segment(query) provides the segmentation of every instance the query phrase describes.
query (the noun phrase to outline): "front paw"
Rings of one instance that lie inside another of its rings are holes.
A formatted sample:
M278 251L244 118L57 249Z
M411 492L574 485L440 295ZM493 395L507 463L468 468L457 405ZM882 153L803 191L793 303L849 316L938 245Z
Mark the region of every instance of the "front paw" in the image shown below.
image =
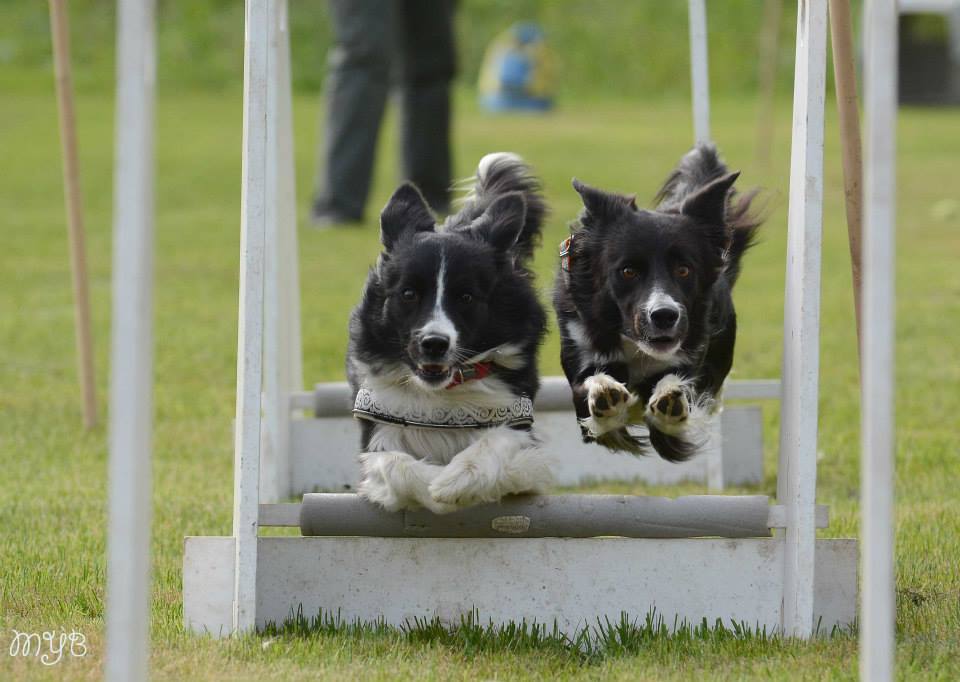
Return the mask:
M589 431L595 436L623 428L629 421L629 409L636 403L637 399L624 385L604 373L586 378L584 385L587 390L587 399L590 418L584 421Z
M647 404L648 416L655 426L660 430L668 434L676 434L684 428L688 420L691 409L688 385L681 379L675 375L667 375L658 382Z
M484 483L482 473L477 462L461 455L453 459L431 483L429 489L430 496L438 504L451 506L455 508L464 507L483 502L488 501L482 491L488 488Z

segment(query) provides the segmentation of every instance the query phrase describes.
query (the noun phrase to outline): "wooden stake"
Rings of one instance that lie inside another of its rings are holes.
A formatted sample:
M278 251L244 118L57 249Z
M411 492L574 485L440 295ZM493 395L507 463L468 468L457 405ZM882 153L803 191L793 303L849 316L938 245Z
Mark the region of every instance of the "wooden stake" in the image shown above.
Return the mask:
M81 201L70 56L69 29L66 8L66 0L51 0L49 2L62 151L64 187L74 296L75 330L79 379L81 387L84 426L89 430L97 423L97 413L85 240Z
M769 168L774 134L774 115L776 87L777 60L779 49L779 38L782 9L782 0L766 0L760 38L759 67L760 111L757 130L756 157L758 164L764 169Z
M840 133L844 179L845 203L853 281L858 352L862 354L861 319L861 268L862 160L860 127L849 0L830 0L829 8L836 97L840 122Z

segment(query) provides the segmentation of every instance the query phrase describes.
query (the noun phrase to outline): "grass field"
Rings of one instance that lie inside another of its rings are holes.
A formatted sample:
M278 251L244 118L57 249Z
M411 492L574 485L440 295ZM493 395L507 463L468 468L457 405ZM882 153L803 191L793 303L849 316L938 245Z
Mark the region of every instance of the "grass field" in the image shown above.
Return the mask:
M155 679L508 679L719 679L723 678L848 679L856 677L856 639L847 634L806 644L726 630L690 631L669 637L655 628L636 627L586 652L548 638L484 632L480 627L391 629L333 626L299 629L220 642L183 633L180 570L183 536L230 533L238 264L240 112L239 92L215 94L162 93L158 112L154 510L153 675ZM106 429L82 432L75 381L71 302L54 101L47 94L4 96L0 112L0 350L0 679L97 679L103 662ZM897 291L897 539L898 673L903 679L960 679L960 468L956 414L960 413L960 208L960 114L955 110L903 110L900 129ZM457 174L468 175L483 152L508 148L522 154L541 172L554 214L536 264L544 290L556 264L555 249L578 205L569 177L649 197L691 139L685 101L585 101L544 117L484 117L462 96L456 122ZM855 536L858 528L858 411L855 337L835 118L830 111L826 159L819 500L832 506L828 536ZM735 377L776 377L780 366L789 110L780 103L772 163L764 168L754 160L756 107L750 98L715 102L714 131L730 163L744 170L741 183L766 186L772 213L760 245L749 256L736 295L741 322ZM365 229L317 232L300 222L305 382L342 379L346 316L378 247L374 217L396 182L393 126L387 126ZM109 321L112 101L106 96L81 98L78 104L101 407L105 407ZM52 666L6 654L12 630L76 630L86 634L89 654ZM298 185L301 207L306 207L312 181L319 104L313 97L295 100ZM775 493L776 409L767 409L767 478L756 492ZM552 332L540 362L545 373L559 372L557 338ZM649 487L624 485L595 489L649 492ZM670 495L700 490L689 486L655 491Z

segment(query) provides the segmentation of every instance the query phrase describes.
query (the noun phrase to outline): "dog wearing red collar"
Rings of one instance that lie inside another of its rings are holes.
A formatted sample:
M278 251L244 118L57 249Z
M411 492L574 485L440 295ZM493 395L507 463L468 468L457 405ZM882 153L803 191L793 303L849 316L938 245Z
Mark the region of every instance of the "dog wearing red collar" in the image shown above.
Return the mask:
M514 155L502 153L485 156L478 166L475 182L460 211L438 226L420 192L411 183L400 186L381 213L382 254L369 274L360 303L351 315L347 370L354 397L354 413L361 425L361 479L358 494L390 510L424 507L440 514L477 503L497 501L506 494L542 491L551 481L550 470L532 432L532 401L538 388L537 352L545 332L545 312L536 295L529 265L546 213L538 182L524 162Z

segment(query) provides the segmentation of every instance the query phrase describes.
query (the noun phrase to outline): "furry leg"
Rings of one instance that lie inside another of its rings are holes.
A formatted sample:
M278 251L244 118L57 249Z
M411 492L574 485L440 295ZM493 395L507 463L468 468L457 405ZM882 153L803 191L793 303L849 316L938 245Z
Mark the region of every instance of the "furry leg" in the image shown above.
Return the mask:
M420 507L424 507L437 514L449 513L456 508L452 506L433 499L429 492L430 483L444 468L428 464L406 453L395 451L362 453L360 456L361 480L357 491L360 496L391 511Z
M456 455L430 485L430 493L434 500L440 503L462 507L485 502L496 502L506 495L527 492L544 492L552 482L553 478L546 455L535 446L529 432L514 430L507 427L498 427L485 434L482 438Z
M647 404L646 422L649 430L651 443L661 456L671 461L683 461L697 452L709 439L710 417L716 410L716 401L708 394L697 394L693 381L674 374L668 374L657 383Z

